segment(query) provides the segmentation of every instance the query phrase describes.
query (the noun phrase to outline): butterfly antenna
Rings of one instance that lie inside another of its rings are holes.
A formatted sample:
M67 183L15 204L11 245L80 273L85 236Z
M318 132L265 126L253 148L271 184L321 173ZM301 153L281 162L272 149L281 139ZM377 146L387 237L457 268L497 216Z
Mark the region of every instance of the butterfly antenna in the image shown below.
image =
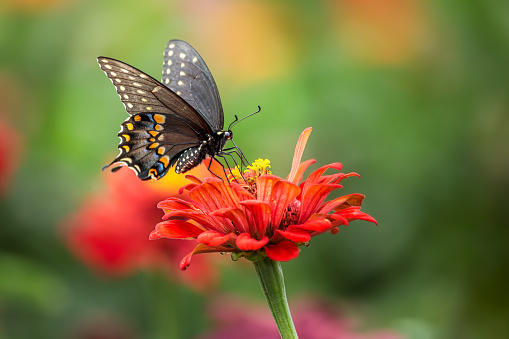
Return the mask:
M228 130L231 130L231 128L241 121L251 116L260 112L262 107L258 106L258 110L257 111L250 114L246 116L239 120L236 114L235 116L235 120L229 125Z

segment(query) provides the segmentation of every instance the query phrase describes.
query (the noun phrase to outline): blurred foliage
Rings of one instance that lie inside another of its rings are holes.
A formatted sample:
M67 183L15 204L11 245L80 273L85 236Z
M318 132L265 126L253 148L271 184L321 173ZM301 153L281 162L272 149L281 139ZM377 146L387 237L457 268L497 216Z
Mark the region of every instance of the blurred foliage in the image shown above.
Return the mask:
M118 58L158 78L161 71L162 51L168 39L179 38L190 42L206 60L220 89L227 123L262 106L262 112L234 127L235 139L249 159L271 158L273 172L284 177L289 170L295 142L305 126L314 128L304 157L317 159L318 165L341 161L346 172L357 171L363 178L345 180L341 194L358 192L366 195L363 210L378 219L379 227L360 221L342 229L338 236L320 236L295 260L284 265L288 293L292 296L318 294L340 302L352 314L362 318L365 328L394 328L410 338L507 338L509 334L507 217L504 206L509 200L509 64L509 3L502 1L337 0L317 1L192 0L188 1L2 0L0 8L0 120L20 136L5 143L17 151L15 156L0 153L3 163L16 164L16 173L0 172L9 184L0 197L0 338L92 338L86 331L99 323L115 333L107 338L189 338L206 331L209 325L204 306L216 292L262 297L251 265L220 258L222 281L217 291L202 295L150 272L114 280L95 275L68 251L61 236L61 221L78 208L88 193L102 189L100 167L117 154L119 124L127 117L111 85L94 60L100 55Z

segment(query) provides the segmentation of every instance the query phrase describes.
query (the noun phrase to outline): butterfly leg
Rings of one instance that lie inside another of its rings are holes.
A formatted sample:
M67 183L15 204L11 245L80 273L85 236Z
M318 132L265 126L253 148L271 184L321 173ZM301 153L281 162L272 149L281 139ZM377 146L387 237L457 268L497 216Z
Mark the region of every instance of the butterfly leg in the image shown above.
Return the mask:
M225 156L227 155L230 156L235 164L236 168L238 168L239 167L235 159L231 153L227 152L220 152L222 153L215 155L222 158L226 163L228 168L231 168ZM240 184L235 176L232 175L232 176L236 182ZM243 175L243 171L239 171L240 174L243 179L244 179ZM226 176L228 180L229 184L230 182L228 176ZM224 167L223 168L224 170ZM231 174L231 171L230 172Z
M248 163L247 159L242 152L239 153L240 150L239 149L235 147L231 147L223 150L222 153L230 155L233 159L235 163L235 164L238 168L238 165L234 158L233 157L232 153L238 154L237 155L241 161L241 165L240 167L241 173L243 172L243 168L242 166L249 166L249 161Z
M233 154L234 153L239 154L234 150L236 149L230 149L230 151L229 152L227 148L227 151L224 151L224 150L220 153L216 155L219 156L224 159L224 160L229 168L231 168L225 157L227 155L231 157L236 167L237 168L241 168L239 172L243 179L243 170L242 166L243 162L241 162L241 166L239 167L239 166L234 157ZM238 182L236 178L234 177L236 182Z
M246 163L245 166L247 166L249 165L249 161L248 160L240 149L235 143L232 138L231 141L233 143L234 147L232 148L227 149L227 150L231 150L235 149L237 154L243 163L244 159Z
M223 169L225 175L228 181L229 182L228 178L226 174L226 172L222 163L218 161L215 157L211 157L213 158L210 158L210 161L207 167L207 170L215 176L220 179L224 182L223 178L222 178L211 170L210 168L212 163L214 160L220 164Z

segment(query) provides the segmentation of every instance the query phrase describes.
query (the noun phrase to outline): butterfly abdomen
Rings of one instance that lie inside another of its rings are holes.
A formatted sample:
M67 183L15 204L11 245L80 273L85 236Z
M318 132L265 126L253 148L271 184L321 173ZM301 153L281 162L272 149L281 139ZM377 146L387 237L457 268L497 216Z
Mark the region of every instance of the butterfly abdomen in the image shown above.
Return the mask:
M206 152L202 145L201 146L189 148L182 153L176 162L175 171L177 174L184 173L201 163L202 160L206 158Z

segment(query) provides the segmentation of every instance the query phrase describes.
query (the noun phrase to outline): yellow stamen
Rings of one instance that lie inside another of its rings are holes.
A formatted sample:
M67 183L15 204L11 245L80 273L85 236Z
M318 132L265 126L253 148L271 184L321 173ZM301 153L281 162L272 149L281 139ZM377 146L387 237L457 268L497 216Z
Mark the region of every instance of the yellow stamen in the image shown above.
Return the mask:
M252 163L252 165L247 167L249 169L245 170L245 173L250 171L251 170L260 175L265 174L271 174L270 170L267 169L271 167L270 164L270 160L266 159L263 159L259 158Z

